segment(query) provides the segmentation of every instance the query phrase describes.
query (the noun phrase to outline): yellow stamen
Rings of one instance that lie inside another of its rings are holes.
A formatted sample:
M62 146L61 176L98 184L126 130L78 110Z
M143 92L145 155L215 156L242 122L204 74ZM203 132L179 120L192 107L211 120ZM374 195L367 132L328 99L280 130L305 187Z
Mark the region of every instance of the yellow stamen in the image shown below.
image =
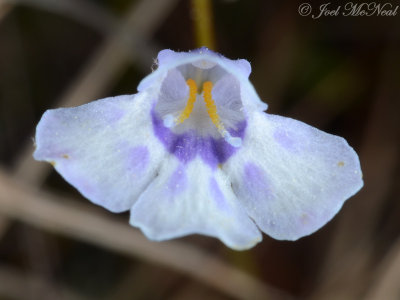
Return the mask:
M212 97L211 90L212 92L213 85L211 81L207 81L203 83L203 96L207 111L208 114L213 124L214 124L221 135L228 143L235 147L241 147L242 141L240 137L234 137L227 131L222 123L218 114L216 105ZM192 113L197 96L198 91L196 82L193 79L189 78L186 82L189 88L189 97L185 107L176 119L172 114L169 114L164 117L164 126L169 128L173 127L178 124L183 123Z
M232 137L231 135L225 128L219 117L216 106L211 93L213 86L212 82L208 81L207 81L203 83L203 93L204 101L206 105L207 112L213 124L215 125L219 132L226 141L230 144L235 147L240 147L242 143L242 142L241 138L237 137Z
M197 87L196 82L192 79L188 79L186 82L189 88L189 98L187 102L186 106L179 116L177 117L176 122L177 124L182 123L188 118L192 112L196 99L197 93Z
M212 82L208 81L207 81L203 83L204 101L206 105L208 115L213 123L222 134L226 130L220 120L214 100L212 98L212 93L211 95L212 87L213 87Z

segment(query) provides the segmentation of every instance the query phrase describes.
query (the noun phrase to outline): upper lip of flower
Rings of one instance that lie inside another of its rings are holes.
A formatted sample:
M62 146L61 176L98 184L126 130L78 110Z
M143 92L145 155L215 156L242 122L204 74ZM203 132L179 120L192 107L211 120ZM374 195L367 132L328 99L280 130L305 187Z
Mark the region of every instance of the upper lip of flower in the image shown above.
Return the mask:
M223 138L230 144L235 147L239 147L241 144L241 137L233 137L229 132L223 122L218 112L217 106L213 98L212 91L213 85L211 81L204 81L202 87L202 92L200 96L203 98L208 117L215 127L221 136ZM199 89L196 83L196 81L190 78L185 81L189 88L187 100L185 106L181 111L177 111L173 114L169 113L162 117L164 121L164 126L171 128L183 123L189 118L193 111L197 109L198 112L200 110L198 102L195 109L195 102L199 95ZM219 108L222 109L226 109L222 104ZM236 95L239 100L241 95ZM179 101L182 99L175 99L174 100ZM166 89L170 88L167 85Z

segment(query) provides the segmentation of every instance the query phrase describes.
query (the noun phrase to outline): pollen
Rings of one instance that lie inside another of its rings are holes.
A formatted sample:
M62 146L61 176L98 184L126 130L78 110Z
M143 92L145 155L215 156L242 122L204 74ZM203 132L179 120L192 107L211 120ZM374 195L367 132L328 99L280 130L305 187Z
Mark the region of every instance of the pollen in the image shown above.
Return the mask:
M189 88L189 97L187 101L186 105L184 109L181 113L176 120L177 125L178 124L182 123L189 117L193 110L194 104L196 100L197 92L197 87L196 82L192 79L189 78L186 82Z
M204 101L206 105L208 115L213 123L217 128L220 132L224 132L225 130L223 125L220 120L214 100L212 98L212 93L211 95L212 87L213 87L212 82L208 81L207 81L203 83Z
M218 114L216 105L213 99L212 98L212 94L211 94L213 86L212 82L208 81L207 81L203 83L203 94L205 105L206 103L207 112L213 124L215 125L219 132L226 141L227 142L231 145L235 147L240 147L242 142L241 138L236 137L232 137L230 133L227 131L222 123Z

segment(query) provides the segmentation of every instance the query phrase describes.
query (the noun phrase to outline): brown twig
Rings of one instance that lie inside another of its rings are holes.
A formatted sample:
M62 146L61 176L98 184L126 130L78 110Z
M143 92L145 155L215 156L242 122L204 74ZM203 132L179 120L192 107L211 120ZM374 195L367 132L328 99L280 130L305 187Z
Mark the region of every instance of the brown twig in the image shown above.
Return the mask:
M375 281L373 283L370 287L368 293L364 299L367 300L385 299L386 300L396 300L400 294L399 277L400 279L400 238L393 246L382 262L380 266L376 269L374 276Z
M22 6L28 6L38 8L53 13L65 15L83 24L105 33L110 33L117 24L117 18L99 6L90 1L80 0L59 0L55 1L49 0L1 0L5 5Z
M72 200L63 198L33 189L12 179L4 172L0 170L0 209L4 215L30 224L45 230L75 238L101 246L112 250L142 258L149 261L172 268L189 275L235 298L248 299L280 299L289 298L285 294L267 286L258 280L238 269L221 261L215 257L189 245L176 241L158 243L147 240L141 233L114 217L94 212L86 206L74 204Z
M7 231L7 228L8 230L10 224L8 220L4 217L0 215L0 241L4 235Z
M64 286L61 286L53 282L49 282L46 279L29 272L21 272L12 268L1 265L0 268L0 295L1 299L12 299L29 300L34 299L51 300L55 299L66 300L89 300L90 298L81 296Z
M148 241L140 234L133 229L113 219L89 213L88 209L67 205L68 200L54 199L48 193L40 193L33 189L17 184L2 174L0 180L0 201L1 211L6 215L45 229L70 236L97 244L107 248L137 256L168 266L189 274L219 289L232 296L244 298L248 296L261 297L272 294L279 295L275 290L266 288L261 282L234 268L221 262L217 259L191 247L174 242L159 244L155 244ZM63 105L72 106L100 96L104 90L131 59L135 53L126 49L143 49L143 39L151 35L162 19L168 12L175 0L161 1L142 1L139 6L132 9L116 34L104 44L85 69L72 87L60 101ZM17 177L32 184L39 184L47 173L44 164L35 163L31 158L32 149L28 148L24 153L15 173ZM148 51L143 52L151 59L154 53Z
M393 107L394 98L390 95L397 84L393 79L391 64L397 52L385 53L382 68L381 82L371 109L371 113L361 149L360 158L364 176L364 187L357 196L350 200L349 206L342 212L337 229L331 243L322 274L321 285L315 290L314 299L347 299L358 298L367 287L371 274L374 245L374 229L381 213L382 202L389 191L391 179L399 160L398 154L400 150L400 145L393 141L398 141L399 133L395 128L399 128L399 121L396 111Z
M4 19L11 11L14 6L11 4L7 3L3 0L4 1L0 1L0 21Z
M58 102L60 106L74 106L79 105L102 96L105 90L109 88L131 61L138 59L139 64L145 61L149 69L155 53L143 42L150 37L168 13L173 6L176 0L168 0L164 1L152 0L143 0L137 4L133 5L122 22L120 26L104 43L84 68L81 73ZM15 172L16 176L34 185L40 185L51 169L46 165L34 161L32 157L33 150L33 144L30 138L17 161Z

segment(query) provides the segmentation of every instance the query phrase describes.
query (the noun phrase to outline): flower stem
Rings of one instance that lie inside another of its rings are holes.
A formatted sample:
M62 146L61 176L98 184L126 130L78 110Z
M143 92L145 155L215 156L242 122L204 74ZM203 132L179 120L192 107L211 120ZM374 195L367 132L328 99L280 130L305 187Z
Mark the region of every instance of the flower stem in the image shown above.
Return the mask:
M215 50L215 44L214 33L213 20L211 0L192 0L193 17L195 34L196 40L196 47L202 47L204 46L209 48Z

